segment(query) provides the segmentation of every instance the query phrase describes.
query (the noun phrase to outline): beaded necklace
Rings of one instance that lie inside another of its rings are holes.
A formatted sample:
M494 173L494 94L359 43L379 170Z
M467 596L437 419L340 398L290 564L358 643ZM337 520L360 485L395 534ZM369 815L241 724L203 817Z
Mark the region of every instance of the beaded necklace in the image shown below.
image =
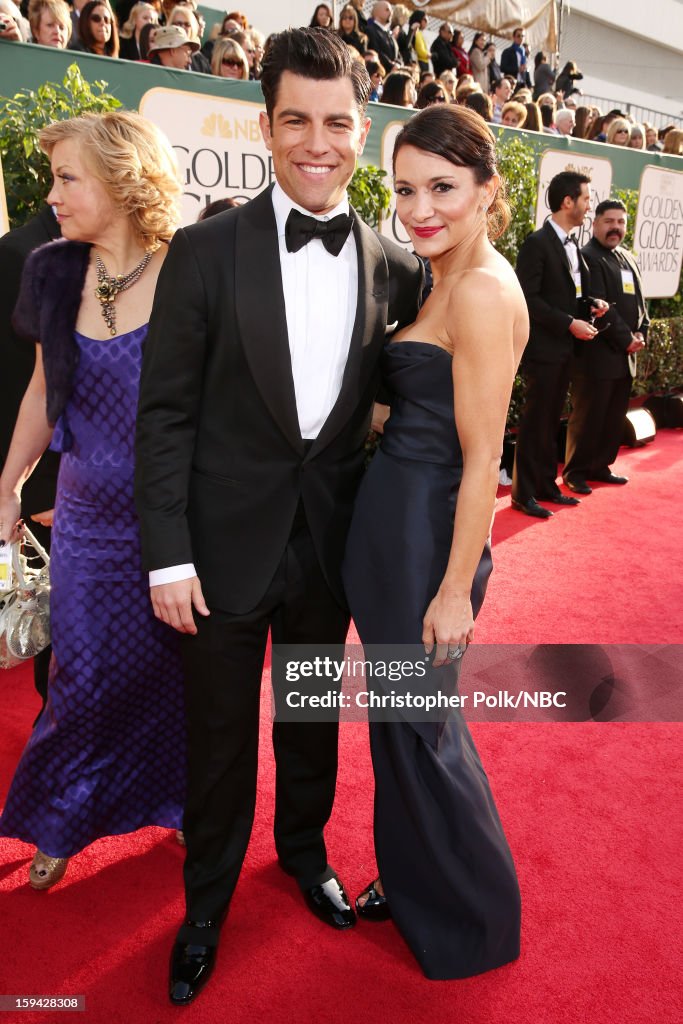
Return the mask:
M129 288L137 282L148 265L153 255L152 250L147 250L138 265L126 275L110 276L99 254L95 255L95 261L98 284L94 293L101 305L101 313L112 336L116 335L116 314L114 304L119 293Z

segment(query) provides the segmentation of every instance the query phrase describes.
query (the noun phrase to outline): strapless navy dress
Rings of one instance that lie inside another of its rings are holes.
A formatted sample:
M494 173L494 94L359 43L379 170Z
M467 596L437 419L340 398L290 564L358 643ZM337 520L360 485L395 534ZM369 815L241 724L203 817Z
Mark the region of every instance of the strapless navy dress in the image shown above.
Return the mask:
M370 721L370 739L375 781L374 833L377 864L394 921L429 979L450 979L470 976L507 964L520 954L520 894L513 862L484 770L461 712L450 708L438 722ZM345 557L344 578L349 605L362 643L380 649L411 644L421 651L423 617L445 574L452 542L455 507L462 473L462 454L455 425L451 357L444 348L426 343L407 341L387 344L383 356L383 374L392 394L391 413L381 444L362 483L356 504ZM475 617L482 605L492 562L487 544L475 575L471 598ZM450 689L456 690L461 661L433 672L450 673Z

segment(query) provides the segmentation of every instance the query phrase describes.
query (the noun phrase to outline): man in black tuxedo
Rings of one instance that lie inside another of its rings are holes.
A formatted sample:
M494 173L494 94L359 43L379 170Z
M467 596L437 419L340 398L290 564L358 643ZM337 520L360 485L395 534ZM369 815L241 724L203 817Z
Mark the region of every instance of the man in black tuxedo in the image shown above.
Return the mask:
M590 344L598 331L589 320L605 313L607 302L589 299L590 275L571 231L581 225L590 208L589 177L575 172L561 172L550 181L547 196L552 215L542 228L529 235L520 249L516 270L527 301L530 319L530 339L523 356L522 369L527 385L526 398L518 429L513 472L512 507L536 518L549 518L554 513L538 504L543 501L559 505L577 505L579 500L561 493L557 484L557 431L568 388L570 370L575 344Z
M0 405L0 467L5 462L21 402L33 372L35 360L34 348L26 343L13 329L11 319L18 295L23 267L27 257L35 248L59 237L61 233L51 208L45 206L23 226L13 229L0 238L0 342L0 361L2 365L3 393ZM22 496L22 514L25 518L52 510L55 499L59 455L48 451L43 455L23 489ZM34 658L34 682L44 706L47 696L48 674L51 646ZM42 544L49 550L50 542L50 529L38 523L31 523L31 529Z
M580 493L592 493L587 481L592 480L616 484L626 484L629 478L612 474L610 467L615 460L621 443L637 352L645 346L649 324L638 265L632 255L621 246L627 227L627 207L619 200L605 200L596 207L592 240L581 250L591 274L591 294L606 300L611 306L595 342L578 349L572 371L572 410L568 425L566 459L563 474L566 485Z
M370 92L370 77L337 36L323 29L291 29L274 37L263 63L261 131L272 155L277 183L246 205L177 232L159 278L142 373L138 428L137 489L144 553L156 615L183 633L189 741L188 797L185 814L187 919L178 934L171 961L171 1001L187 1004L199 990L212 969L220 924L229 904L249 841L255 803L260 683L269 627L274 643L343 645L349 621L341 580L341 565L377 382L377 367L387 327L410 323L416 316L423 275L419 260L373 233L348 206L346 189L370 127L364 111ZM309 909L335 928L351 927L356 917L327 857L323 832L332 808L337 768L337 724L276 721L272 733L277 768L275 839L280 866L298 881Z

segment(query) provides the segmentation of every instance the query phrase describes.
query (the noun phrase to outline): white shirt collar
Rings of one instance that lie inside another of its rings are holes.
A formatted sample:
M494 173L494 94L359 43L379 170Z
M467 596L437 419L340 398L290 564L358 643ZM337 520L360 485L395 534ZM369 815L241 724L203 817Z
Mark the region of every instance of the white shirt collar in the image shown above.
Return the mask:
M296 209L305 214L321 220L329 220L340 214L348 214L350 210L348 197L345 195L342 201L333 209L324 215L317 215L297 204L286 194L280 185L276 181L272 193L272 201L276 220L278 237L284 237L287 218L291 209Z
M549 218L549 222L555 231L564 246L566 240L569 234L552 218Z

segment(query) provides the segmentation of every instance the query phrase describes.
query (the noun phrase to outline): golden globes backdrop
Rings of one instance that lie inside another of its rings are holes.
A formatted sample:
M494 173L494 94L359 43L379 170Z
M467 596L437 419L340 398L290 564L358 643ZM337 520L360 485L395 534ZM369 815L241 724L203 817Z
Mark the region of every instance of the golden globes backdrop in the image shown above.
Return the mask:
M231 197L243 201L250 200L273 181L272 159L262 139L259 127L259 112L264 109L262 104L224 97L216 97L164 88L154 88L143 95L139 111L164 131L173 146L178 158L184 192L182 211L184 224L194 223L201 209L218 198Z
M683 173L648 165L644 170L641 178L639 201L634 234L634 248L643 278L644 293L646 297L670 297L676 294L679 284L683 254Z

